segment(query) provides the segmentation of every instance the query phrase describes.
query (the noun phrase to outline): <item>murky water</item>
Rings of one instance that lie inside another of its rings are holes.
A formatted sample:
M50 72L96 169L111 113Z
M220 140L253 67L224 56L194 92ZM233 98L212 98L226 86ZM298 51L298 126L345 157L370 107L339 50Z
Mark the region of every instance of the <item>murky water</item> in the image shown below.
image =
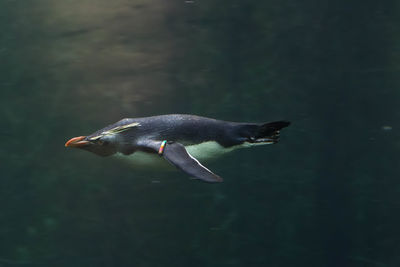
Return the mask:
M399 164L400 143L398 19L399 7L395 1L378 2L264 1L182 1L171 3L159 0L141 1L116 0L52 1L45 0L29 1L1 0L0 5L0 117L2 126L0 132L0 266L217 266L396 266L400 265ZM280 119L292 120L293 125L283 130L280 144L235 151L206 165L225 179L223 184L207 184L192 180L180 171L133 169L126 163L99 157L83 151L65 149L64 144L68 138L89 133L125 117L139 117L168 113L187 113L235 121L268 121Z

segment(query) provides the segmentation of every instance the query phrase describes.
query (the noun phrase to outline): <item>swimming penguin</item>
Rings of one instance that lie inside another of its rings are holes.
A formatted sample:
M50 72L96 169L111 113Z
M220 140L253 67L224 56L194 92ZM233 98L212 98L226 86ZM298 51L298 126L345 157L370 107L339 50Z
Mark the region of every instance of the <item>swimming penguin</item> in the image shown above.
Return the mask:
M278 121L267 123L241 123L224 121L192 115L173 114L139 118L126 118L97 131L90 135L75 137L65 143L65 147L74 147L86 150L101 156L108 156L116 154L131 155L142 152L162 157L175 166L195 178L208 182L222 182L222 178L203 166L196 158L204 159L244 146L271 144L278 143L280 130L285 127L289 126L290 122L286 121Z

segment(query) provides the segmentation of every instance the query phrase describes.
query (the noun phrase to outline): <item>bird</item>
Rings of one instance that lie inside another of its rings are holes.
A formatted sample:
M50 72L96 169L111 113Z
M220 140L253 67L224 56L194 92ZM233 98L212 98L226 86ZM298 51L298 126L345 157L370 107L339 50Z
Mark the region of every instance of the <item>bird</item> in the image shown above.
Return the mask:
M79 148L104 157L115 155L122 155L129 158L139 158L145 155L162 158L195 179L212 183L222 182L224 179L201 164L199 159L209 159L231 151L237 148L278 143L281 129L289 126L290 122L285 120L262 123L233 122L186 114L169 114L137 118L125 118L113 124L107 126L87 136L80 136L72 138L65 143L65 147Z

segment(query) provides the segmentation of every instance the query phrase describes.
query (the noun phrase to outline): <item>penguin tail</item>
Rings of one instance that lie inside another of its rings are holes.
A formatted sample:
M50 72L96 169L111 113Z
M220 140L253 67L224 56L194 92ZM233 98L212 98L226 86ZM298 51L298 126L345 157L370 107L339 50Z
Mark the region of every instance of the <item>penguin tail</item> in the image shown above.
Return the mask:
M253 144L274 144L278 142L280 134L280 130L290 125L290 121L277 121L261 124L244 125L242 134L244 133L246 137L246 141Z

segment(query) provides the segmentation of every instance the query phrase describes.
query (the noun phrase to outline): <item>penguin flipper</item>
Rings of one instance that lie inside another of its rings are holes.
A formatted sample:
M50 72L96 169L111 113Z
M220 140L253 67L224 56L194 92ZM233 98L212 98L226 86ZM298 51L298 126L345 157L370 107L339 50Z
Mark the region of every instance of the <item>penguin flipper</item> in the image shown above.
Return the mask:
M196 159L189 154L186 150L184 146L178 143L168 143L164 150L163 155L167 160L178 168L190 175L201 180L208 182L222 182L223 180L221 177L215 174L205 167Z
M191 176L206 182L222 182L223 180L221 177L215 174L205 167L196 159L190 155L182 144L174 142L167 142L166 144L160 141L154 141L152 142L146 142L145 147L154 150L165 158L169 162L178 168Z

